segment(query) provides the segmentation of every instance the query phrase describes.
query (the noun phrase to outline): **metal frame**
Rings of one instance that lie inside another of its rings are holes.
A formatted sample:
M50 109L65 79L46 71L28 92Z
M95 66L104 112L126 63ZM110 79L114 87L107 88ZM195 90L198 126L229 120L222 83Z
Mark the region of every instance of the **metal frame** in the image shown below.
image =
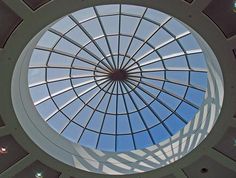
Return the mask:
M56 30L51 28L48 31L59 36L59 39L52 49L46 48L42 46L36 46L35 49L40 50L49 51L50 53L48 57L46 66L30 66L29 69L36 69L45 68L45 82L40 83L35 85L29 84L29 88L33 88L42 85L46 85L49 95L49 97L35 104L36 107L48 100L52 100L57 109L58 110L47 118L44 118L47 122L60 111L68 120L68 123L59 134L62 134L72 122L83 129L82 133L77 141L79 143L85 130L89 130L98 134L96 149L98 146L101 134L112 135L116 135L115 147L115 151L120 151L117 147L117 135L132 135L134 149L139 149L136 145L134 137L134 134L147 131L152 141L152 144L156 144L150 130L160 124L162 124L171 137L176 133L171 133L171 129L164 123L174 114L180 121L186 125L188 122L177 111L183 102L198 110L200 106L197 105L185 98L190 87L200 92L205 93L206 89L191 84L191 72L207 73L207 69L192 69L189 64L188 55L190 55L202 53L201 49L191 52L187 52L179 40L191 34L189 31L179 36L176 36L169 31L165 25L174 18L170 17L161 24L145 17L148 8L145 9L144 13L139 16L120 12L123 5L119 4L119 14L100 15L95 7L93 7L96 17L88 19L80 23L72 14L68 15L68 16L76 25L63 34ZM139 22L133 35L125 34L121 34L121 26L122 16L126 16L139 18ZM119 34L106 34L104 26L101 17L105 16L119 16ZM49 66L49 61L52 53L58 53L58 54L73 58L73 60L70 67ZM142 20L146 20L158 26L158 28L146 39L136 36ZM94 19L98 19L100 26L104 35L94 39L83 26L83 24ZM173 39L165 43L158 47L151 45L149 41L160 29L164 29L167 33L171 35ZM188 69L168 69L165 64L164 60L169 60L183 55L186 59L188 65ZM66 35L76 27L79 27L90 40L91 41L83 46ZM157 51L175 41L177 42L183 53L168 57L164 57ZM47 77L48 69L52 68L69 69L69 77L51 81L49 81ZM62 38L78 47L80 49L76 55L70 54L65 51L58 51L55 48ZM131 132L128 134L118 134L117 129L117 121L118 115L127 115ZM116 129L115 134L106 133L102 132L105 119L107 114L114 115L116 116ZM74 117L70 118L62 111L64 109L77 99L81 100L85 105L78 111ZM53 98L71 90L78 96L60 108ZM50 88L47 84L52 83L59 82L62 81L70 81L71 87L59 93L52 95ZM188 72L188 81L185 83L178 81L169 80L166 74L169 71L184 71ZM85 126L83 126L76 122L74 120L79 113L87 106L92 109L94 109ZM101 127L99 132L88 128L87 127L93 117L96 111L104 114ZM128 75L128 79L123 81L111 81L108 76L114 69L121 69L127 71ZM145 127L145 130L134 132L132 127L130 114L137 112ZM164 89L165 83L167 82L186 87L185 92L183 96L178 96L171 92ZM145 117L142 112L143 108L148 108L157 119L159 123L151 127L148 126L145 120ZM152 106L152 102L158 102L172 113L166 118L161 118L158 113ZM163 93L167 94L180 101L176 108L172 108L158 97ZM124 55L120 53L120 36L132 37ZM112 54L112 47L109 42L108 37L118 36L118 54ZM160 59L156 61L152 61L144 64L140 63L142 59L154 52ZM142 44L132 55L128 54L134 39L141 40ZM135 56L146 44L153 49L140 58L136 59ZM109 106L113 95L116 95L116 113L108 113ZM97 40L104 38L109 50L110 55L106 55L102 48L97 42ZM164 69L155 69L145 70L141 68L153 64L160 61ZM109 98L105 111L98 110L98 108L107 94ZM90 44L94 44L103 57L102 60L97 54L86 48ZM104 92L98 104L94 107L90 106L90 104L96 96L102 92ZM83 78L88 78L86 77L92 78L88 81L80 84L76 86L72 83L74 79ZM91 68L81 67L75 67L74 64L76 60L84 62L92 66ZM119 98L123 100L125 104L125 113L118 113ZM80 56L80 51L85 51L97 61L90 61ZM94 84L92 87L82 93L77 93L76 88L88 85L90 84ZM89 100L85 101L80 97L94 90L98 90ZM91 72L89 75L73 76L72 72L74 70ZM139 94L135 89L139 89L153 99L151 102L147 102L144 97ZM129 108L126 103L127 97L131 100L135 108L135 111L129 111ZM143 85L159 91L159 95L154 95L140 85ZM162 86L158 87L151 83L145 82L145 79L162 82ZM149 75L156 72L164 72L164 78L154 77ZM136 102L136 97L142 101L145 107L140 108ZM125 61L126 56L131 60ZM122 62L118 60L123 56ZM116 62L114 56L118 56ZM132 94L136 96L135 98Z

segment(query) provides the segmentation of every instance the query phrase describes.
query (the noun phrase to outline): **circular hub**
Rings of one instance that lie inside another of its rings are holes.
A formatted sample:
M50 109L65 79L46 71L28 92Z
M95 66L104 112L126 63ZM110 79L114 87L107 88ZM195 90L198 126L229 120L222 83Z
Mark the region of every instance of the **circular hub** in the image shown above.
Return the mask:
M127 71L126 71L122 69L117 69L113 71L109 74L109 76L110 80L115 81L123 81L127 80L128 76L128 75Z
M126 56L121 54L119 55L115 55L107 57L101 60L96 66L94 72L94 78L95 82L100 89L107 93L114 95L121 95L126 94L130 92L136 88L140 84L142 75L142 70L140 64L135 61L136 60L129 57L131 56ZM109 89L109 83L113 85L113 84L123 88L122 90L111 87ZM107 84L102 84L105 82ZM126 86L126 88L122 87Z

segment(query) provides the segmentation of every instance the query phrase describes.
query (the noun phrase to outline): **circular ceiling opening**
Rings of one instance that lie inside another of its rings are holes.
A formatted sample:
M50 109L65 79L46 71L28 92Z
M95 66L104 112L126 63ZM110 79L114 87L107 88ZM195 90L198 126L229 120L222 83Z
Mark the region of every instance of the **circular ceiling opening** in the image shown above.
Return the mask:
M163 167L183 157L199 145L207 136L213 127L221 111L224 94L223 78L220 66L212 50L200 35L191 28L173 17L156 10L146 7L145 1L139 1L140 6L120 4L106 5L95 4L91 7L64 16L69 12L62 7L57 14L58 20L49 25L48 18L43 18L40 26L36 29L39 33L34 36L30 33L27 39L32 38L21 53L14 70L11 89L13 107L18 120L24 130L34 143L51 157L74 168L74 172L82 170L96 173L117 175L132 174L149 171ZM159 5L155 2L151 8L160 9ZM177 11L172 11L174 15L181 17ZM185 17L184 21L188 22L189 18Z
M35 47L30 60L28 72L28 84L31 97L36 108L41 116L56 132L72 142L77 143L83 146L109 152L123 152L146 148L159 143L171 137L181 130L191 121L202 106L208 85L208 70L202 50L196 39L185 25L174 18L157 10L138 6L118 4L97 6L77 11L53 23L42 36Z

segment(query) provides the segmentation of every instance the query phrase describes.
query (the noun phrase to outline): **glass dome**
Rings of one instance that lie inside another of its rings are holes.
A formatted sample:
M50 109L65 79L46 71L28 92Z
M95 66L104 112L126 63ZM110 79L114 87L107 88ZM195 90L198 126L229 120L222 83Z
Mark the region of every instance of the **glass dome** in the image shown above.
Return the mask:
M187 27L176 19L159 11L148 8L131 5L115 4L92 7L80 10L60 19L51 25L38 42L31 56L28 73L28 84L32 100L41 117L59 134L68 139L83 146L104 151L117 152L122 152L145 148L159 143L173 136L192 120L204 101L208 78L204 55L198 43Z

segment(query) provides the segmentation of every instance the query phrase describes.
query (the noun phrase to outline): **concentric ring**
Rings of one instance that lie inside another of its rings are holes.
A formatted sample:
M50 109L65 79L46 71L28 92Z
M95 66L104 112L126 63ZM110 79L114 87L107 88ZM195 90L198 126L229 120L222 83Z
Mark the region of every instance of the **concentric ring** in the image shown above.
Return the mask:
M172 136L180 130L193 118L203 102L207 86L207 69L202 51L194 37L184 25L172 17L156 10L138 6L118 4L98 6L81 10L64 17L51 26L39 41L32 55L30 63L28 77L30 93L35 106L43 119L57 132L68 139L87 147L114 152L127 151L144 148L158 143Z

